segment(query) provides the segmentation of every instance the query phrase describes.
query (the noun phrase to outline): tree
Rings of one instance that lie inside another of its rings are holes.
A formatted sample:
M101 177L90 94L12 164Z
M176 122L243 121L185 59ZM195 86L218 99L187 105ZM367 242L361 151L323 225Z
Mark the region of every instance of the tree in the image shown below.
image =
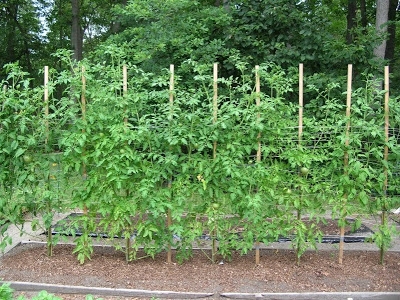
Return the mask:
M147 71L159 70L172 63L178 65L188 59L199 61L203 63L210 63L217 61L219 57L227 57L227 49L223 46L226 35L225 28L229 25L230 19L224 7L216 7L214 1L203 1L181 0L168 1L160 0L140 0L128 2L126 6L119 6L115 13L119 16L122 30L119 34L110 36L108 40L103 46L116 45L125 51L129 61L139 65ZM104 55L100 50L99 55Z
M46 25L49 29L47 34L47 38L48 42L46 48L49 54L54 53L59 49L69 49L71 46L71 25L72 15L71 2L63 0L54 0L49 3L47 12L45 16L46 20ZM62 68L60 61L52 62L51 60L46 63L56 68L56 63L60 69Z
M73 53L73 57L76 61L80 61L83 57L83 32L81 25L80 4L80 0L71 0L72 13L72 17L71 38L71 42Z
M84 0L73 0L69 1L57 0L48 0L45 16L49 30L47 34L48 44L46 45L49 53L53 53L60 49L71 49L74 53L73 58L79 60L83 58L84 54L91 51L108 36L119 31L120 25L120 20L118 20L113 12L114 6L126 4L127 0L94 0L90 1Z
M398 3L399 5L398 0L390 0L389 6L388 19L388 26L387 30L388 34L388 39L386 45L385 55L385 59L387 59L392 66L393 64L393 60L395 56L396 34L396 18Z
M354 38L355 29L357 29L359 23L361 23L362 31L363 35L367 33L366 29L368 25L367 11L367 7L366 0L348 0L347 11L347 26L346 39L348 44L353 43L355 36ZM359 8L358 5L358 1L359 3ZM359 12L359 15L356 13Z
M378 34L384 36L387 32L388 13L389 11L389 0L377 0L376 19L376 29ZM386 38L383 38L381 44L374 49L374 53L376 57L384 59L383 58L385 57L386 45Z
M40 26L37 7L31 1L25 0L11 0L4 3L4 0L0 5L0 36L2 41L4 41L4 46L0 50L0 66L10 62L14 62L18 61L21 66L30 73L36 72L37 63L41 56L40 49L43 44L43 39ZM0 72L0 78L5 76L2 69Z
M71 19L71 44L73 52L73 58L78 61L82 59L85 52L93 50L100 41L105 37L120 30L120 21L114 19L115 15L111 13L116 5L126 6L128 0L94 0L90 1L80 0L71 0L71 10L72 14Z
M121 23L119 19L115 18L116 19L111 20L111 28L110 32L113 34L115 34L121 31ZM127 0L121 0L123 1L119 4L123 7L125 7L127 4Z
M347 30L346 39L348 44L350 44L352 43L354 39L353 34L353 30L356 26L356 22L357 4L356 0L348 0L348 4L347 23Z
M331 73L332 69L340 73L352 62L360 73L370 67L377 41L375 26L370 25L377 12L377 27L382 38L387 38L375 51L382 58L389 59L395 67L396 42L395 37L396 0L379 0L376 6L373 0L175 0L19 0L11 0L0 4L0 35L6 43L4 48L0 49L0 64L17 61L28 71L32 73L46 65L62 67L61 62L51 55L59 49L72 49L76 60L86 58L103 60L108 54L108 46L121 52L124 59L139 65L146 71L160 70L172 63L178 65L187 60L193 60L206 64L218 61L223 75L233 75L236 61L243 61L250 69L256 64L272 61L286 68L304 63L308 72ZM42 20L46 20L45 24L38 20L39 12ZM386 18L381 16L386 10ZM384 52L379 48L385 45Z
M386 58L389 59L393 58L394 54L395 36L395 26L391 26L390 21L395 21L396 17L397 0L377 0L376 13L376 30L378 35L382 37L381 43L375 48L374 53L377 58L384 59Z

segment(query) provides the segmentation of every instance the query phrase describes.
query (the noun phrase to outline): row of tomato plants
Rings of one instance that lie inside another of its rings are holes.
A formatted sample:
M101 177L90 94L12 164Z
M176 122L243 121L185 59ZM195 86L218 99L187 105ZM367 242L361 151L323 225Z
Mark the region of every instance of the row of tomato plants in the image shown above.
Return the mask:
M364 85L354 90L349 145L345 146L347 120L340 82L325 84L321 90L311 79L307 89L311 98L305 109L303 134L300 143L298 135L298 106L289 100L294 94L295 74L270 63L260 67L261 85L263 92L255 94L253 73L245 71L242 65L237 65L240 76L218 79L218 118L213 118L213 78L206 67L188 61L187 65L195 75L190 83L176 76L174 91L169 90L168 75L156 79L130 65L128 91L123 90L121 79L122 64L86 65L84 69L71 65L74 71L51 72L49 114L44 116L43 88L31 88L26 74L17 67L10 64L8 83L2 94L1 126L0 137L3 148L0 154L2 166L1 205L2 247L11 241L5 234L8 224L23 224L26 213L39 214L43 220L35 219L34 226L42 224L50 232L55 212L79 208L86 212L63 230L75 236L77 258L82 264L93 252L91 233L100 229L111 239L116 236L126 239L126 247L115 244L117 248L126 252L127 260L135 259L139 247L143 247L146 254L151 256L175 246L179 262L189 258L193 247L205 233L218 245L209 258L214 261L216 253L228 259L234 250L247 254L259 241L267 244L281 237L291 237L298 261L308 247L316 247L322 235L317 225L327 213L343 227L348 216L378 213L399 206L399 183L395 175L399 153L395 134L386 143L383 127L382 92L376 90L377 83L366 75ZM374 241L383 249L387 249L395 230L386 222L375 232ZM399 123L397 101L391 103L391 125L394 133ZM59 239L48 235L49 254ZM385 143L390 149L390 160L384 161L383 150ZM389 176L389 186L385 189L385 167ZM349 155L348 166L344 162L344 155ZM261 144L261 160L256 154ZM259 97L261 106L254 105ZM86 83L82 87L82 75Z

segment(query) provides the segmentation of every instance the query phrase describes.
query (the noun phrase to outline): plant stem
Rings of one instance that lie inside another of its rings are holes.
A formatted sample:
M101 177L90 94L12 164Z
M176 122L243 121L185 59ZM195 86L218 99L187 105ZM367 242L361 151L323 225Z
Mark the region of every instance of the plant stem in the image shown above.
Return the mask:
M50 258L53 254L53 247L52 234L52 230L50 225L47 230L48 233L47 238L47 253Z
M131 246L130 241L130 237L127 237L125 238L126 242L126 262L129 263L130 257L130 252Z
M382 242L380 246L380 264L383 265L384 263L385 244L385 237L383 237ZM384 205L381 217L381 224L383 227L386 223L386 216L385 205ZM383 232L382 234L384 234Z

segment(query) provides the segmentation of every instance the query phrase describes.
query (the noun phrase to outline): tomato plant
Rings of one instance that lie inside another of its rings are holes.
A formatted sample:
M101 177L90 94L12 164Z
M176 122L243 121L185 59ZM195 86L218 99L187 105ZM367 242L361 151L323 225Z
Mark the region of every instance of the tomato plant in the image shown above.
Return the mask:
M349 216L359 218L363 215L391 209L398 205L398 182L394 175L399 158L398 144L394 134L386 143L383 129L383 112L380 105L382 93L377 90L372 78L367 76L364 86L358 85L354 92L351 118L346 118L342 98L342 79L332 80L321 88L317 76L310 76L307 89L302 131L299 136L298 107L292 101L296 92L297 70L285 70L272 63L261 65L259 69L261 92L255 92L254 75L246 65L236 61L237 77L219 78L215 83L209 67L190 60L182 65L182 79L179 71L175 74L173 91L168 84L170 70L159 76L145 73L133 65L128 65L128 90L122 82L123 58L110 51L108 64L72 63L69 56L62 57L74 72L51 70L49 114L44 116L43 88L31 89L26 74L14 66L9 69L8 88L2 91L0 139L3 146L0 152L1 180L0 198L2 222L22 224L24 212L37 215L34 225L42 224L49 230L55 212L79 208L85 213L64 229L75 236L77 257L82 264L91 257L93 249L91 235L98 230L118 249L125 252L127 261L136 259L139 248L143 247L145 255L152 256L171 248L177 249L178 262L190 258L193 246L208 238L213 245L210 258L214 263L217 258L229 259L234 251L246 254L261 243L268 244L282 237L289 237L295 250L297 263L307 248L316 248L321 235L317 224L326 216L338 219L338 225L344 227ZM392 233L384 222L373 239L383 249L387 249ZM399 126L399 104L393 103L392 111L393 126ZM382 155L385 144L390 148L390 159L386 162ZM49 248L57 243L58 237L48 236ZM125 239L125 247L113 242L116 237ZM59 99L51 92L62 87ZM351 121L351 130L346 134L346 124ZM187 79L188 72L194 73L193 79ZM218 84L217 95L213 87ZM9 241L5 236L2 245Z
M40 214L47 231L51 224L51 214L56 208L53 202L61 192L49 183L50 176L56 176L49 170L51 149L54 145L49 145L51 134L43 124L51 122L57 118L56 124L63 124L63 120L59 119L58 108L54 107L51 115L46 116L44 112L43 91L42 87L30 88L30 80L25 73L16 65L11 64L6 66L9 73L8 77L2 84L4 88L1 94L2 107L0 111L2 122L0 126L0 140L3 146L0 153L1 174L0 199L1 203L0 210L1 219L5 221L6 226L12 223L18 225L24 223L26 214L32 214L34 218ZM39 223L37 219L32 222L34 227ZM58 128L54 125L53 130Z

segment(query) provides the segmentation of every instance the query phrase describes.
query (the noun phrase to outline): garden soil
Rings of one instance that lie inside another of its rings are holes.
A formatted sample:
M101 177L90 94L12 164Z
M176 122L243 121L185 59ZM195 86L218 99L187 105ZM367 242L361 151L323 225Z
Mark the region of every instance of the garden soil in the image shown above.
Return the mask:
M188 261L178 265L173 255L173 263L166 263L166 253L161 253L154 258L146 257L139 251L137 260L126 264L125 254L108 246L96 246L91 259L81 265L73 253L74 245L56 245L53 257L47 257L46 244L28 243L17 246L0 258L0 280L5 281L17 281L80 286L164 291L213 293L217 296L222 293L321 292L400 292L400 251L390 251L386 253L384 266L379 263L379 251L361 250L345 245L343 264L338 265L338 252L335 245L330 250L308 251L301 257L300 265L296 265L296 255L290 248L274 249L269 248L261 249L260 265L255 265L255 255L253 251L245 255L234 252L230 261L220 258L213 264L209 259L210 254L208 249L196 250ZM60 295L65 300L85 299L85 295L65 295ZM128 299L140 299L132 297L119 297L101 296L103 300ZM24 293L29 297L35 293Z

